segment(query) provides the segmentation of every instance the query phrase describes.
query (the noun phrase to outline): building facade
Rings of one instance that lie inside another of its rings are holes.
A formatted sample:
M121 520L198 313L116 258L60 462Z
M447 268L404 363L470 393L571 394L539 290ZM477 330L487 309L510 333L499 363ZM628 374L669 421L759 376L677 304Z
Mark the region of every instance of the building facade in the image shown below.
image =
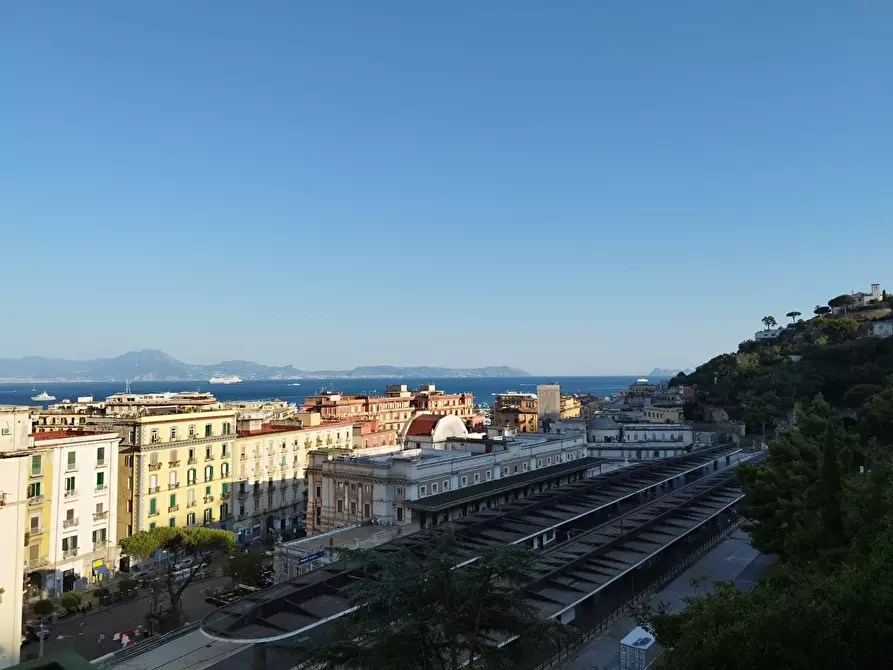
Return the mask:
M427 384L412 391L413 405L416 412L438 415L450 415L458 417L463 423L474 422L475 414L473 397L471 393L448 394L436 389L434 384Z
M231 492L236 415L233 410L202 410L195 406L175 412L124 417L115 424L125 436L118 459L123 481L118 502L119 536L123 537L162 525L182 527L204 525L225 528L232 528L232 511Z
M536 395L511 392L495 395L491 411L492 419L491 426L500 429L513 429L520 433L536 433L539 427L538 410L538 399Z
M680 406L648 406L643 409L644 421L648 423L656 423L660 424L675 423L682 423L684 419L683 416L683 408Z
M29 481L27 469L29 456L21 450L11 450L1 449L0 454L0 537L7 538L6 549L0 553L0 585L4 589L0 602L0 668L12 666L19 662L24 594L23 582L26 551L23 542L14 539L26 537L26 517L28 508L27 493ZM4 437L12 437L12 428L3 421L9 418L0 406L0 431L4 426L11 432Z
M575 395L560 395L560 419L566 419L579 418L581 414L582 403Z
M694 443L692 426L684 424L619 424L609 417L601 416L592 421L587 431L587 441L591 455L606 458L624 458L640 460L648 460L679 455L692 450Z
M250 543L272 534L291 532L304 526L306 510L306 482L304 473L308 463L308 455L312 450L349 451L353 446L353 425L352 421L332 422L321 422L319 414L303 413L292 423L265 423L262 416L244 416L239 420L236 443L237 465L233 474L232 488L235 496L233 529L240 544Z
M311 453L307 472L309 492L307 522L308 532L319 532L356 523L373 522L386 525L412 524L415 520L407 502L554 465L585 456L587 447L585 434L572 436L516 436L499 440L473 438L450 438L438 449L421 448L398 451L360 452L336 457L320 452Z
M541 425L544 419L556 420L560 418L561 410L561 401L560 386L556 383L550 384L538 384L536 395L537 399L538 419Z
M77 582L95 582L107 578L110 570L114 570L118 555L116 515L118 474L117 463L119 436L115 433L91 433L78 430L35 432L32 445L27 450L27 499L25 563L31 582L53 595L73 590Z

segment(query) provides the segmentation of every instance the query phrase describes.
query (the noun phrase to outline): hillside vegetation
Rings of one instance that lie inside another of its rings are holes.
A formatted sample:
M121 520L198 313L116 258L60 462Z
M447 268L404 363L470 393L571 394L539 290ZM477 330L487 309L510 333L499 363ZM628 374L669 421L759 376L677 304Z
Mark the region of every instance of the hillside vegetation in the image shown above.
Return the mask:
M710 668L761 670L768 668L830 670L890 667L893 650L893 535L893 339L857 338L852 319L821 317L796 328L788 338L771 344L744 342L737 353L717 357L675 381L698 385L697 401L688 409L695 413L708 404L718 405L750 424L775 419L778 429L763 463L739 465L739 477L746 496L740 508L754 547L779 558L751 591L740 591L730 582L716 584L711 595L689 599L687 608L677 615L658 610L641 616L667 649L666 666L670 670ZM794 413L790 426L780 419Z

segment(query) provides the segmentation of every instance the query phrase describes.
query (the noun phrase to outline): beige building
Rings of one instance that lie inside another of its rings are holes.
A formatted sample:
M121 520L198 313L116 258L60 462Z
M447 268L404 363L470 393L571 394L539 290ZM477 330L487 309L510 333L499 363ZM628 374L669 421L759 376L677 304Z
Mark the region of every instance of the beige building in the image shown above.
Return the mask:
M166 411L219 409L223 406L211 393L195 391L174 393L170 392L160 393L137 393L123 392L111 395L105 401L105 415L110 416L133 416L139 412L154 411L162 413Z
M537 406L538 400L536 395L512 392L495 395L491 410L492 420L492 426L501 429L510 428L520 433L537 432L539 427Z
M235 496L233 529L239 542L247 543L271 534L291 532L303 526L306 509L306 489L304 472L308 464L308 453L317 449L348 453L353 447L353 425L351 421L333 422L321 422L319 413L299 413L292 420L272 423L265 423L262 415L244 415L239 419L236 440L236 465L233 472L232 487Z
M683 423L684 419L683 414L683 408L679 406L646 406L643 411L645 422L649 423L668 424L678 424Z
M581 402L576 396L570 395L560 395L560 418L562 419L579 418L581 413Z
M105 416L105 400L96 401L92 396L82 396L73 401L65 399L60 402L40 410L34 415L33 432L42 432L75 429L79 427L84 427L90 422L91 418Z

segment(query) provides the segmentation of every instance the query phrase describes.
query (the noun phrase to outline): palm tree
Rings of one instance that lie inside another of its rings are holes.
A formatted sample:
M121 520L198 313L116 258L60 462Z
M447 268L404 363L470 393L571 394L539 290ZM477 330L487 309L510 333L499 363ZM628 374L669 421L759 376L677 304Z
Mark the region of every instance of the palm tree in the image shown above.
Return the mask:
M778 324L774 316L768 315L770 316L764 316L761 320L765 327L767 331Z
M801 313L798 311L791 311L786 314L787 317L792 319L792 324L796 323L797 317L801 316Z

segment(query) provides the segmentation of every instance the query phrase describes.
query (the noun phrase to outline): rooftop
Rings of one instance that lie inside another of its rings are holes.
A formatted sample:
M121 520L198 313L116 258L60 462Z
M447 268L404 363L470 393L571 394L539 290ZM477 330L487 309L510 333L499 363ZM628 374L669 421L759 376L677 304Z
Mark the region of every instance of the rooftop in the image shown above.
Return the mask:
M32 439L37 442L73 438L104 438L113 437L118 438L117 433L99 430L76 430L68 429L66 430L61 430L41 432L31 434Z
M429 436L434 431L437 424L441 417L437 415L419 415L412 419L407 429L406 436Z

